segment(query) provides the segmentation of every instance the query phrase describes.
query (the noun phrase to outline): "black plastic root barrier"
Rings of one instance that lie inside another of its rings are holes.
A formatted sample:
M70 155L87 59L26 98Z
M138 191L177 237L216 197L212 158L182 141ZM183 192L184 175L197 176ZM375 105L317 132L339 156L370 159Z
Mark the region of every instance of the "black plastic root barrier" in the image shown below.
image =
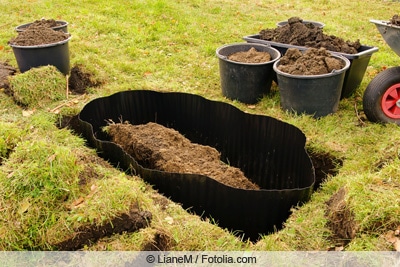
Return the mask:
M315 180L314 168L305 148L306 137L297 127L267 116L248 114L227 103L208 100L200 96L184 93L166 93L147 90L123 91L107 97L96 99L87 104L79 115L81 132L91 146L96 148L101 156L126 170L131 170L172 200L204 217L212 217L220 227L227 228L252 240L258 239L261 234L266 234L282 228L282 224L289 216L291 207L309 201ZM110 120L117 122L122 120L135 124L154 122L178 131L194 143L212 146L221 152L221 160L241 169L247 177L260 186L262 190L248 190L232 188L203 175L170 173L144 168L110 139L101 129Z

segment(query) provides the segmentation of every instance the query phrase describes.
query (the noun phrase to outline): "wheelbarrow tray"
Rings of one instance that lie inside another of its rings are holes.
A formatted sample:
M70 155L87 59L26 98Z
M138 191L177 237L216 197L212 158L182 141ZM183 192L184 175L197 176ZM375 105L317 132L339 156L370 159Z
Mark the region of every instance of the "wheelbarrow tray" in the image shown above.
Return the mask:
M370 22L374 23L385 41L389 46L396 54L400 56L400 26L397 26L392 24L388 21L374 20L370 20Z
M350 60L350 68L346 72L342 88L341 98L346 98L352 95L357 88L360 84L362 80L369 63L371 57L374 52L378 51L377 47L362 45L356 54L350 54L330 51L334 54L340 55L345 57ZM270 41L265 40L261 39L259 34L242 37L243 39L249 43L258 43L270 45L272 47L278 49L283 56L285 54L288 48L296 48L302 51L308 49L308 47L302 46L298 46L287 44Z

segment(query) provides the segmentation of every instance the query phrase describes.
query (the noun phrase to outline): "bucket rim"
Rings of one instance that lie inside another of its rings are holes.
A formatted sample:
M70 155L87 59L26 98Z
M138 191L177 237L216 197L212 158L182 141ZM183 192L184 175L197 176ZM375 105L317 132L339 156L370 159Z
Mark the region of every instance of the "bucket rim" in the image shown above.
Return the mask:
M37 45L29 46L25 46L17 45L10 43L9 44L12 48L27 49L45 48L55 46L61 45L66 43L72 38L71 34L67 39L57 42L53 43Z
M280 62L280 59L275 62L273 66L273 70L278 74L276 75L280 75L291 78L308 79L315 79L324 78L328 77L335 76L345 73L350 67L350 60L345 57L341 55L332 54L333 57L338 58L344 61L345 65L342 69L338 70L334 70L334 71L329 73L316 75L296 75L287 73L282 71L278 69L278 66Z
M219 59L228 62L239 65L244 65L259 66L271 64L277 61L281 56L281 54L278 49L274 48L269 45L264 44L252 43L230 43L232 44L228 44L218 47L216 50L216 54ZM271 51L272 51L277 54L277 57L267 62L257 63L248 63L235 61L229 60L227 56L221 55L220 51L225 48L231 47L235 47L233 46L238 46L255 47L259 47L266 48Z

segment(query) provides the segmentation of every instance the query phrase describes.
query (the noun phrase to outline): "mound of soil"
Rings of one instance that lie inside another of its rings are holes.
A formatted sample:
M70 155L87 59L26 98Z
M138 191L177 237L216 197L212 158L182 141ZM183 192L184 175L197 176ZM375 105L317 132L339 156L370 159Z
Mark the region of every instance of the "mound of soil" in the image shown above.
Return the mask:
M78 64L73 67L72 67L68 81L70 91L76 94L84 94L88 88L95 87L100 85L100 82L95 81L94 77L93 77L92 73L85 71L83 66Z
M390 20L389 23L397 26L400 26L400 19L399 15L395 14Z
M10 40L8 43L12 45L25 46L32 46L39 45L56 43L68 39L70 35L61 31L56 31L40 24L32 24L24 31L18 33L18 36Z
M214 148L192 143L177 131L152 122L141 125L133 125L126 123L122 123L110 124L107 131L110 136L112 141L119 145L141 165L146 168L169 172L204 175L214 179L226 185L237 188L259 190L259 186L248 180L240 169L227 165L220 160L220 153Z
M344 61L332 56L333 55L324 48L317 49L315 48L309 48L303 53L296 48L289 48L286 52L284 56L280 58L278 69L283 72L288 73L294 75L317 75L330 73L334 70L338 70L342 69L345 65Z
M268 52L258 51L253 47L247 51L237 52L232 54L228 56L228 59L233 61L245 63L261 63L268 62L271 60L271 56Z
M53 19L40 19L42 20L38 20L34 21L31 25L28 26L38 27L36 26L41 26L49 28L60 26L63 24Z
M260 39L286 44L317 48L323 47L330 51L339 52L349 54L356 54L361 46L359 40L353 42L349 41L344 41L344 39L331 35L327 35L323 33L323 29L316 26L310 23L304 24L302 19L297 17L288 18L288 23L284 26L273 29L264 29L260 31Z

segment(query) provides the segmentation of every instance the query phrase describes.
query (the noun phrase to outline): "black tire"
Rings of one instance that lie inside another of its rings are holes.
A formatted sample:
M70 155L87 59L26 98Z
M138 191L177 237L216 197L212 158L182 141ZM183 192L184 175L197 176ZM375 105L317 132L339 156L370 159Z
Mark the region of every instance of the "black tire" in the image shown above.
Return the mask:
M363 97L363 108L366 115L369 120L373 122L392 123L400 124L400 115L397 115L397 113L390 114L391 112L384 109L382 102L383 97L384 97L388 90L393 90L393 88L398 86L400 91L400 67L392 67L381 72L370 82L365 91ZM396 112L398 109L396 106ZM400 103L400 99L398 103Z

